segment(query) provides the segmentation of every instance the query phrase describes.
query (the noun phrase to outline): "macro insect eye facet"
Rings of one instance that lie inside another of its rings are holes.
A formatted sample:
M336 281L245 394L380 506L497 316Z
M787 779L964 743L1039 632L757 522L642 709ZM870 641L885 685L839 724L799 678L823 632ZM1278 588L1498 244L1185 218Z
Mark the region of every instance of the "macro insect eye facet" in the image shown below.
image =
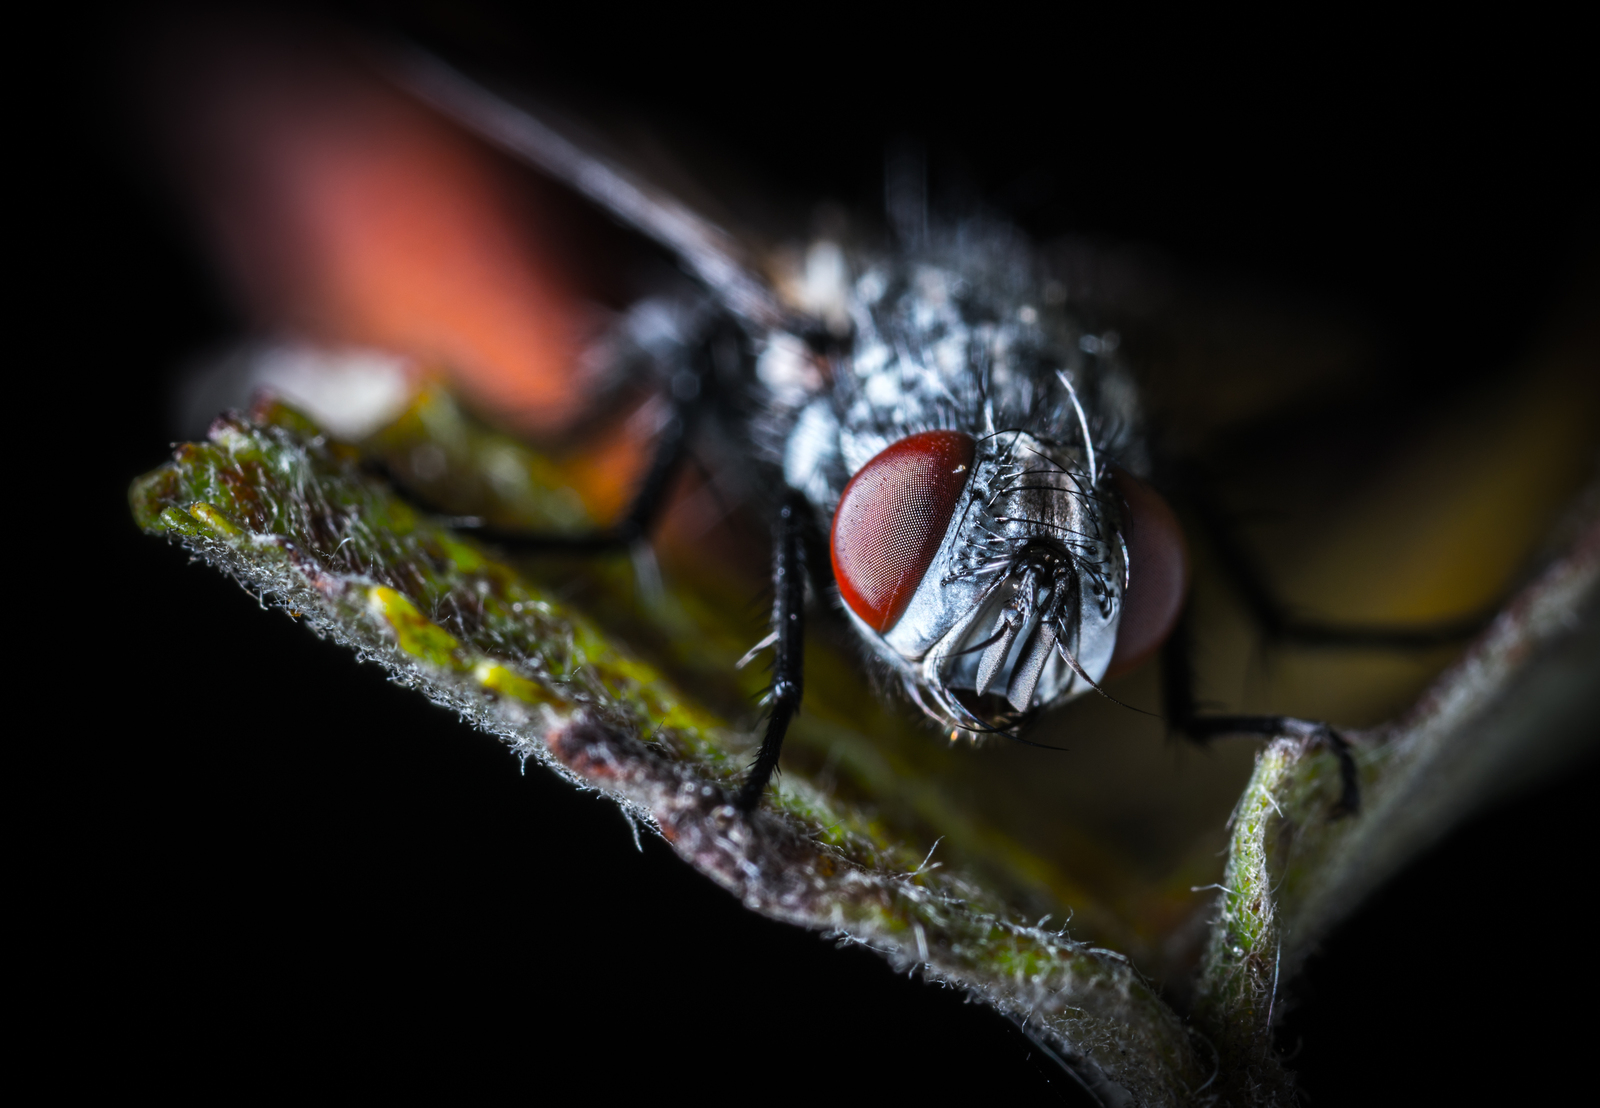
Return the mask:
M893 627L905 610L939 548L961 494L970 479L976 444L972 436L956 431L928 431L899 440L871 459L847 484L834 517L831 538L832 568L842 597L854 613L880 634Z

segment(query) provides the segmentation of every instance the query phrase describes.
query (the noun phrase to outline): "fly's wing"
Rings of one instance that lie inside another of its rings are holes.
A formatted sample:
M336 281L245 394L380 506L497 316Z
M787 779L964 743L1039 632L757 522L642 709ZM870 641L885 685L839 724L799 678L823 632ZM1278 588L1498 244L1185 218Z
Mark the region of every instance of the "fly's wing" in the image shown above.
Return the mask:
M520 161L575 190L622 223L668 250L728 311L755 334L797 327L796 321L749 261L749 255L732 235L673 196L562 133L550 121L482 85L440 59L418 48L391 48L380 59L381 68L400 87L456 123Z
M730 371L734 356L713 357L719 395L699 411L701 423L723 423L723 434L701 434L698 455L717 473L726 503L758 499L767 482L749 480L748 449L764 463L779 464L796 415L827 385L827 369L801 336L842 335L850 329L845 303L850 267L835 237L845 237L843 213L826 209L827 232L800 248L809 236L794 233L794 222L765 207L757 221L772 239L734 234L659 181L658 175L635 171L626 139L620 157L609 156L605 130L596 138L585 122L574 123L515 94L494 90L431 53L408 46L389 48L377 58L380 71L400 89L470 133L581 197L626 229L665 250L723 312L735 320L750 339L744 368ZM670 149L665 164L647 154L643 161L672 176ZM630 314L644 324L652 306L641 300ZM698 181L678 181L693 195ZM704 197L713 208L728 197Z

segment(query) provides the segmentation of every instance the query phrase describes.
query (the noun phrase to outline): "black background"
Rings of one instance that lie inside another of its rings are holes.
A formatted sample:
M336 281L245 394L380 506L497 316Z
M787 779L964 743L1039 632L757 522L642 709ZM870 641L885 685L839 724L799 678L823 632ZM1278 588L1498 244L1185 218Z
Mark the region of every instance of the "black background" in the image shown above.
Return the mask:
M41 32L28 123L20 234L41 248L18 267L29 287L13 344L19 486L37 499L14 514L24 663L15 667L18 842L28 940L16 948L38 1057L59 1087L361 1093L437 1088L479 1097L512 1082L532 1095L581 1079L602 1095L670 1089L692 1098L790 1100L837 1091L936 1095L983 1084L1004 1100L1080 1102L1018 1032L951 992L893 976L877 958L750 915L653 841L639 851L611 805L518 766L502 749L131 526L126 483L165 458L174 368L239 329L181 213L141 151L118 73L128 32L150 16L122 16ZM1580 81L1559 29L1527 28L1468 44L1384 27L1277 28L1270 43L1246 25L1163 29L1056 24L861 26L858 15L808 13L763 26L509 17L491 9L445 13L426 7L354 13L480 60L531 67L684 120L793 192L874 203L885 144L906 135L926 143L934 170L1007 207L1040 236L1068 230L1153 245L1182 260L1357 308L1380 329L1388 357L1418 392L1505 367L1574 282L1596 241ZM1297 983L1281 1040L1315 1103L1540 1100L1587 1073L1590 977L1584 892L1597 835L1586 815L1600 782L1594 762L1463 827L1361 909Z

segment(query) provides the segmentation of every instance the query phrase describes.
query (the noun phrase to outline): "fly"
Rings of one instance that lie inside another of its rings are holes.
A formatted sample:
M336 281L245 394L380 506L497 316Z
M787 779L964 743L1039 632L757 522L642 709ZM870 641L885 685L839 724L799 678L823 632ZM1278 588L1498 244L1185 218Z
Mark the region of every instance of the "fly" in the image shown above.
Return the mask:
M800 701L807 593L837 600L865 652L891 682L952 738L1019 734L1037 713L1088 692L1167 645L1181 653L1186 571L1182 536L1170 509L1150 486L1137 392L1114 333L1094 333L1075 317L1060 287L1046 281L1030 243L1013 227L988 218L930 225L915 176L888 182L894 248L852 254L828 238L811 243L799 272L780 282L763 277L731 236L684 205L427 54L386 54L385 71L411 94L508 153L582 194L619 222L667 249L698 286L695 294L639 302L625 317L609 344L653 361L673 405L646 475L620 522L596 534L535 536L489 532L490 538L525 549L598 549L647 539L694 428L720 396L780 492L775 501L772 631L744 660L770 648L774 673L764 738L738 798L747 811L759 804ZM1354 764L1342 739L1326 725L1276 716L1198 715L1181 655L1165 667L1165 714L1170 726L1198 741L1226 732L1298 735L1331 749L1342 762L1345 811L1358 805Z

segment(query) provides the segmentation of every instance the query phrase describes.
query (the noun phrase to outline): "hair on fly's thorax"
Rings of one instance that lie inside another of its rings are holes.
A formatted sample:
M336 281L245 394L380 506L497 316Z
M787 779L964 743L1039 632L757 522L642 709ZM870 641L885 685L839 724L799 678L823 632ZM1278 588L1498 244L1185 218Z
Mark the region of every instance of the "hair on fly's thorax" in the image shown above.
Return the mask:
M836 299L851 320L848 337L823 369L820 357L803 357L793 336L775 336L757 362L757 376L765 386L769 408L758 435L783 466L787 481L823 510L831 509L848 478L893 441L927 430L953 430L978 435L1016 427L1051 442L1082 437L1072 400L1062 391L1057 375L1066 373L1078 391L1098 453L1138 473L1144 468L1135 388L1116 356L1117 336L1091 334L1040 274L1031 246L1009 226L990 219L976 219L926 231L926 247L916 254L841 255L844 287Z

